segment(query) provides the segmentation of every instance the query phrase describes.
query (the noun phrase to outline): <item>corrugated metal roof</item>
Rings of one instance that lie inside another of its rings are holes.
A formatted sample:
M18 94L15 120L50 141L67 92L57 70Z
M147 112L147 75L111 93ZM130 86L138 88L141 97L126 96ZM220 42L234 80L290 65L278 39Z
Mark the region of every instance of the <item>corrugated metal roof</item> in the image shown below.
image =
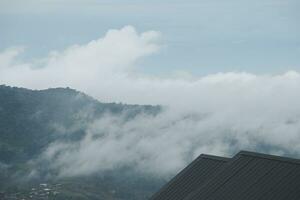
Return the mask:
M242 151L233 158L224 169L220 170L217 175L209 179L205 184L200 186L188 195L184 200L300 200L300 160L262 154L250 152Z
M220 170L229 159L221 157L206 155L202 154L187 167L183 170L159 191L155 195L150 198L150 200L183 200L186 196L192 192L197 188L202 185L215 174L219 170Z

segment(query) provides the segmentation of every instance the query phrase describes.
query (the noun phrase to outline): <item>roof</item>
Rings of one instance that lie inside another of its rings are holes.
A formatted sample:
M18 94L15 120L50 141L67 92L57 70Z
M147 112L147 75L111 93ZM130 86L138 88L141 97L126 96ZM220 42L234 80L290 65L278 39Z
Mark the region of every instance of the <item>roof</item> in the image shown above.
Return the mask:
M156 194L149 199L152 200L181 200L200 186L202 185L216 173L221 168L230 160L228 158L213 156L202 154L176 176L160 190Z
M300 200L300 160L251 152L243 151L235 156L228 164L225 168L219 171L216 176L207 181L204 185L200 186L193 192L188 195L184 200L242 200Z
M300 160L289 158L245 151L241 151L230 160L225 158L201 155L151 198L150 200L225 200L300 200Z

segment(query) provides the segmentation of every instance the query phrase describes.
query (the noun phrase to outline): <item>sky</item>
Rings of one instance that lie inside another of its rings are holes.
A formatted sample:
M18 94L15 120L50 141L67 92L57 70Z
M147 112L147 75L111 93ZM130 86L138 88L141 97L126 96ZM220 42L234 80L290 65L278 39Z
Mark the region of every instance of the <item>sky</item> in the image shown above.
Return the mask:
M140 1L54 0L30 0L26 1L8 0L0 0L0 84L37 89L45 89L51 87L70 87L86 93L102 102L119 102L131 104L163 105L164 109L158 116L140 116L126 123L122 116L107 116L90 123L84 137L74 144L57 141L49 146L41 156L52 163L54 168L58 168L67 176L91 174L100 170L113 169L117 166L132 164L145 171L157 174L167 174L176 172L201 153L230 156L242 149L282 155L300 156L300 130L300 39L299 12L300 4L299 0L211 0L161 1L155 0L144 2Z
M189 0L185 1L175 0L153 0L149 1L107 0L30 0L26 1L10 0L0 0L0 51L12 46L25 46L27 51L21 56L26 59L33 59L47 55L49 51L63 49L74 44L83 44L102 36L110 29L119 29L127 25L131 25L141 32L151 30L158 31L162 34L161 41L162 47L160 52L139 61L139 70L151 74L164 76L177 71L185 71L199 75L204 75L212 73L234 71L239 72L262 73L274 74L283 72L287 70L298 70L300 66L299 60L300 48L300 34L299 17L300 2L296 0L230 0L226 1L216 0Z

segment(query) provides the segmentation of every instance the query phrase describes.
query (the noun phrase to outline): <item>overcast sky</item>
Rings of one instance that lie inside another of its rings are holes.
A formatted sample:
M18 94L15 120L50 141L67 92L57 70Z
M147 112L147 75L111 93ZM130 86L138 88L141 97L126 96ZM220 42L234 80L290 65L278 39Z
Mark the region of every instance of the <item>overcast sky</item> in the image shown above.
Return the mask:
M12 46L26 46L26 51L22 54L22 58L29 59L45 56L51 50L61 50L71 45L78 44L83 44L103 36L110 29L119 29L127 25L131 25L139 31L155 30L161 33L161 47L160 52L139 61L139 70L148 73L158 75L165 75L177 71L186 71L196 74L204 75L217 72L240 71L255 73L269 73L274 74L283 72L287 70L300 70L300 28L299 24L300 14L300 1L296 0L229 0L225 1L219 0L153 0L149 1L125 0L35 0L0 0L0 51Z

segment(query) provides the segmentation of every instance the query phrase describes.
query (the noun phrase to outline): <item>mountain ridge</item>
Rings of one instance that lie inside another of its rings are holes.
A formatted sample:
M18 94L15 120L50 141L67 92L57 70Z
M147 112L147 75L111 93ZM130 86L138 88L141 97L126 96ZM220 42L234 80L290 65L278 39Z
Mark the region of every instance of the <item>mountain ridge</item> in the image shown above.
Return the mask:
M118 171L112 171L105 175L101 174L88 176L63 178L52 176L48 169L39 169L47 166L47 164L39 165L35 165L34 161L38 159L42 152L52 143L58 141L79 141L85 136L87 126L92 122L108 114L114 116L121 116L125 120L132 120L140 114L149 115L157 115L161 110L162 106L138 105L131 105L119 103L103 103L79 91L69 88L51 88L43 90L36 90L0 85L0 179L0 190L8 200L17 193L21 194L17 199L28 198L33 188L43 190L43 186L38 185L47 183L49 187L55 188L57 184L62 185L59 190L60 195L54 197L52 192L48 199L104 199L137 199L141 200L146 198L162 184L162 181L151 177L144 177L134 172L127 172L122 169ZM26 180L33 168L38 168L41 173L45 172L45 174L37 178ZM42 199L39 195L32 199ZM128 182L124 185L124 181Z

